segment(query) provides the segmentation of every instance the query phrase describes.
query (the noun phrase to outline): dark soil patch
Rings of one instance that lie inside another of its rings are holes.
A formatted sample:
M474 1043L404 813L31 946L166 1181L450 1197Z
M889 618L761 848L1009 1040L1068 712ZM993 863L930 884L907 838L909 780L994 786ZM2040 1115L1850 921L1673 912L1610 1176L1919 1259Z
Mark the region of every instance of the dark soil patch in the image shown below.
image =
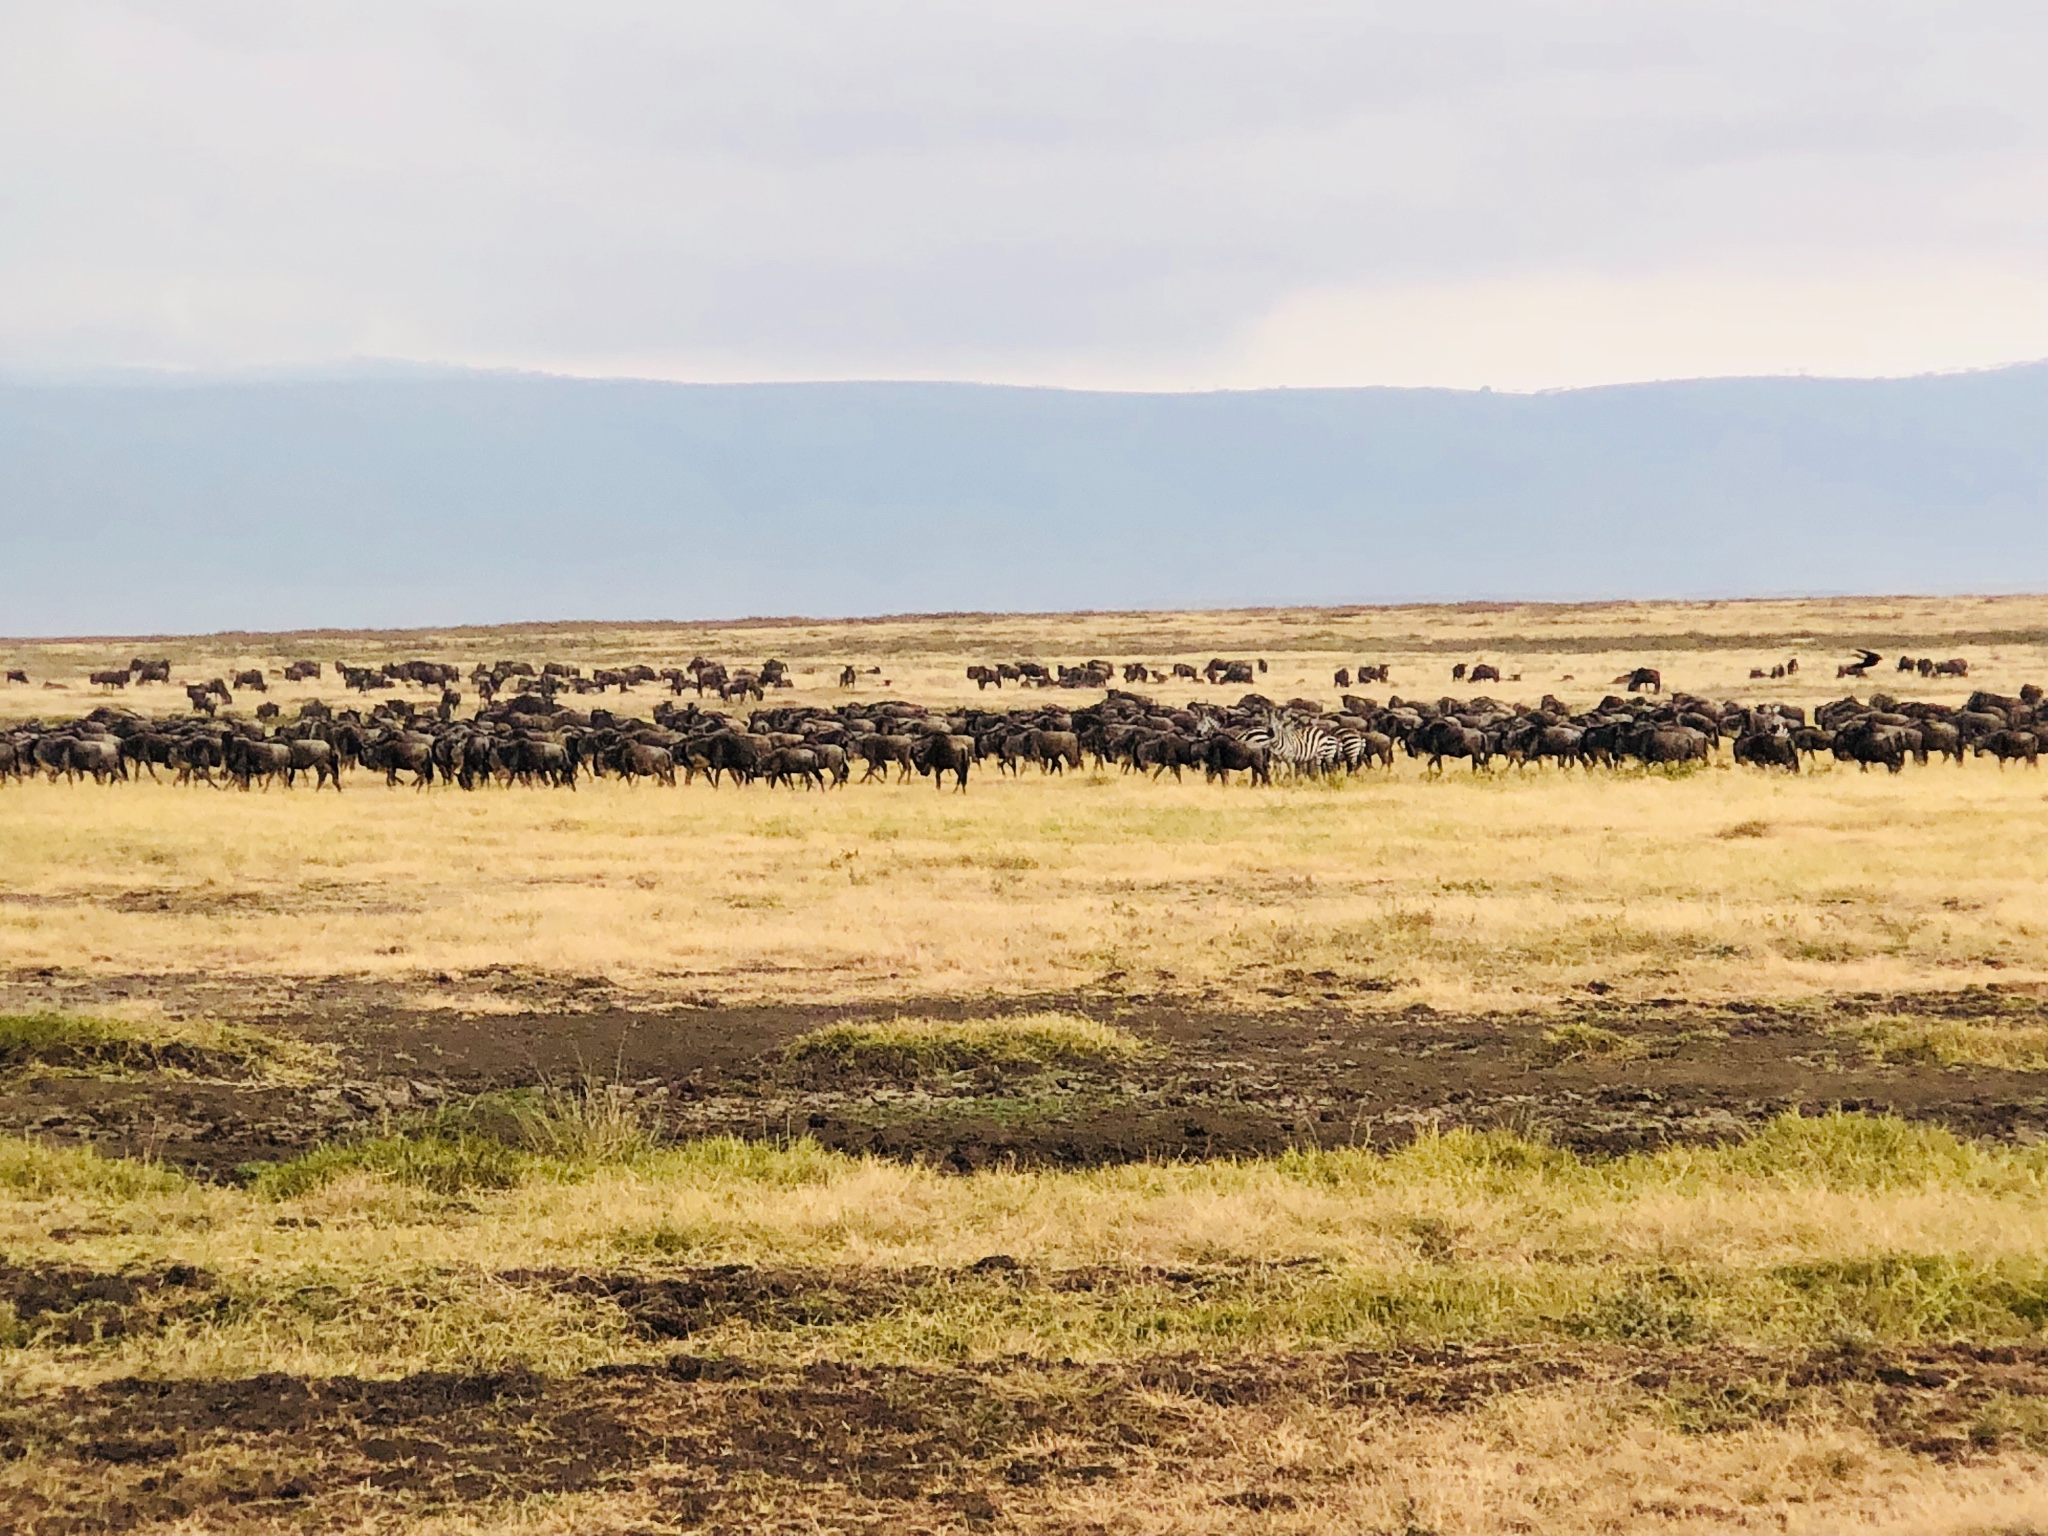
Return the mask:
M1589 1382L1693 1419L1706 1434L1825 1409L1918 1454L1959 1460L2006 1446L1985 1412L1994 1402L2048 1396L2048 1349L1937 1347L1894 1353L1777 1356L1730 1350L1554 1349L1481 1346L1383 1353L1352 1352L1231 1359L1173 1356L1098 1367L1014 1361L954 1369L877 1368L827 1360L789 1371L691 1353L557 1380L518 1370L475 1376L427 1374L391 1381L270 1375L232 1381L122 1381L17 1401L0 1411L0 1457L38 1457L36 1484L0 1487L0 1519L20 1532L131 1529L154 1520L198 1517L207 1529L276 1522L319 1527L430 1507L606 1488L648 1496L660 1525L694 1525L726 1512L728 1498L831 1503L858 1517L976 1503L991 1513L1032 1487L1119 1478L1137 1457L1149 1468L1192 1467L1299 1405L1346 1412L1455 1413L1550 1382Z
M1669 998L1620 1007L1592 997L1571 1013L1461 1015L1318 1000L1259 1015L1193 1002L1102 996L1046 998L996 1005L960 1000L904 1004L904 1011L945 1018L1062 1008L1112 1020L1159 1048L1145 1059L988 1070L826 1073L815 1060L789 1061L788 1046L806 1031L875 1010L811 1007L630 1009L614 1006L602 980L508 974L503 979L532 1011L488 1016L398 1008L392 989L359 982L262 983L231 1012L245 1021L335 1045L341 1061L335 1082L302 1088L148 1078L120 1081L17 1075L0 1086L0 1128L137 1152L216 1176L480 1092L597 1077L629 1083L670 1135L811 1136L828 1147L968 1170L994 1165L1082 1167L1139 1160L1264 1155L1295 1146L1396 1145L1426 1128L1505 1126L1539 1132L1589 1155L1732 1139L1785 1110L1862 1109L1942 1124L1970 1137L2025 1141L2048 1135L2048 1075L1902 1061L1879 1063L1835 1028L1865 1015L2048 1022L2048 999L2017 989L1840 998L1814 1005L1699 1005ZM1578 1021L1626 1037L1626 1052L1561 1049L1545 1032ZM101 981L93 987L193 1004L200 982Z
M216 1279L206 1271L187 1265L119 1272L100 1272L72 1266L14 1265L0 1258L0 1299L11 1308L21 1342L83 1344L160 1329L173 1319L194 1317L216 1305Z
M720 1264L653 1276L625 1273L603 1275L561 1270L516 1270L499 1275L505 1283L541 1287L558 1293L602 1297L624 1310L637 1336L653 1339L683 1339L733 1319L773 1328L842 1324L887 1313L934 1276L929 1272L857 1270L827 1271Z

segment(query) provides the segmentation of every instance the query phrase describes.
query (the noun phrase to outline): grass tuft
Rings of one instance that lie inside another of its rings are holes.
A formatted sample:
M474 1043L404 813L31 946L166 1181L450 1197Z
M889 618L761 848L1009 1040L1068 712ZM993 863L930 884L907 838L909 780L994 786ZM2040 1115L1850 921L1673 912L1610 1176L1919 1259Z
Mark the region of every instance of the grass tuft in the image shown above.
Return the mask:
M1979 1171L1980 1155L1943 1127L1911 1123L1895 1118L1836 1111L1811 1118L1788 1113L1773 1120L1746 1141L1725 1150L1718 1159L1727 1170L1738 1175L1837 1191L1876 1191L1923 1187L1968 1179Z
M627 1088L592 1078L570 1091L549 1085L537 1091L485 1095L405 1124L391 1134L326 1144L285 1163L248 1165L243 1171L251 1190L272 1199L296 1198L349 1174L366 1173L442 1195L514 1187L530 1176L570 1180L588 1177L601 1168L629 1164L655 1151L659 1135Z
M130 1199L182 1189L187 1181L177 1173L145 1160L104 1157L90 1149L53 1147L25 1138L0 1135L0 1189L29 1198L81 1195L115 1199Z
M260 1196L275 1200L298 1198L351 1174L366 1173L448 1197L476 1189L501 1189L516 1186L534 1164L531 1155L490 1137L440 1132L415 1135L401 1134L324 1145L285 1163L253 1166L247 1170L249 1187Z
M28 1013L0 1014L0 1071L37 1067L82 1073L168 1070L198 1074L259 1075L279 1080L302 1080L327 1063L326 1055L317 1048L250 1029L206 1020L124 1020L47 1010Z
M1646 1047L1640 1039L1598 1026L1576 1021L1544 1031L1543 1045L1538 1054L1551 1064L1596 1057L1612 1060L1632 1060L1644 1054Z
M1861 1025L1852 1032L1876 1060L1891 1062L1931 1061L1944 1065L1979 1066L2011 1071L2030 1072L2048 1071L2048 1026L1990 1023L1956 1020L1923 1021L1884 1019Z
M977 1067L1050 1067L1128 1061L1146 1054L1147 1044L1125 1029L1074 1015L1040 1012L1011 1018L949 1021L904 1018L841 1023L810 1031L789 1046L788 1060L847 1069L913 1074L961 1071Z

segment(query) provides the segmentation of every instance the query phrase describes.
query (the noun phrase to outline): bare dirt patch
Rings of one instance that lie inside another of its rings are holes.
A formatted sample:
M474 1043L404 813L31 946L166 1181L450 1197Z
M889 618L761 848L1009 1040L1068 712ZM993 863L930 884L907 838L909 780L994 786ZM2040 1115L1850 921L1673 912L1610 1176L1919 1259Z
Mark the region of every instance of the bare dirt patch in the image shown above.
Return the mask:
M0 1127L159 1158L214 1175L490 1091L601 1078L627 1086L667 1136L811 1137L831 1148L968 1170L999 1163L1076 1168L1141 1160L1270 1154L1293 1146L1397 1145L1427 1128L1508 1126L1590 1154L1732 1139L1785 1110L1860 1109L1938 1123L1967 1136L2025 1141L2048 1135L2048 1075L1920 1059L1881 1059L1852 1036L1866 1017L2048 1023L2048 1001L2030 991L1975 988L1946 993L1838 998L1809 1005L1697 1005L1671 999L1614 1007L1597 998L1569 1012L1468 1015L1318 1001L1275 1012L1248 1013L1168 1000L1072 996L996 1006L961 1000L906 1004L901 1013L930 1018L985 1018L1051 1008L1113 1021L1149 1048L1130 1059L1067 1062L953 1061L947 1070L856 1063L830 1072L788 1048L808 1031L870 1013L829 1007L637 1009L606 1005L598 984L557 978L538 985L593 1004L481 1014L410 1007L343 982L312 984L280 1006L267 994L242 998L241 1017L335 1051L331 1079L292 1087L140 1072L117 1080L30 1071L0 1083Z
M425 1373L392 1381L271 1375L228 1381L119 1381L15 1402L0 1412L0 1451L40 1477L0 1488L0 1515L22 1533L116 1529L197 1517L209 1530L272 1525L319 1529L465 1503L602 1489L639 1494L656 1525L689 1527L830 1496L863 1522L893 1513L929 1520L934 1509L988 1519L1033 1490L1192 1467L1215 1454L1236 1420L1250 1428L1297 1404L1362 1416L1464 1414L1508 1395L1566 1383L1590 1383L1691 1418L1706 1435L1823 1411L1917 1455L1953 1462L2016 1448L2016 1435L1997 1429L1994 1407L2048 1397L2048 1353L2037 1347L1794 1354L1610 1348L1578 1351L1485 1345L1383 1353L1357 1351L1228 1359L1179 1355L1094 1366L1010 1362L948 1369L877 1367L826 1359L778 1370L702 1353L554 1379L519 1369L476 1375Z

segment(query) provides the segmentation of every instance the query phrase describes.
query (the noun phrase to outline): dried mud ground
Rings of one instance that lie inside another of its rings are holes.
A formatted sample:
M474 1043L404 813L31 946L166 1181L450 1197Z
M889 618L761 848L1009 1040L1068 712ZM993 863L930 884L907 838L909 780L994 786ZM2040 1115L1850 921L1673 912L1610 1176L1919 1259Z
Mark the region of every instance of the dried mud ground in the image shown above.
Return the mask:
M1044 1269L999 1253L940 1275L796 1266L503 1269L498 1286L615 1307L637 1356L588 1368L106 1376L9 1389L0 1411L0 1527L36 1536L79 1531L1371 1531L1393 1536L1536 1530L2048 1530L2048 1347L2034 1339L1837 1340L1758 1347L1702 1344L1659 1324L1573 1340L1156 1353L1081 1362L1025 1354L910 1365L703 1346L707 1332L855 1324L934 1284L1002 1306L1031 1292L1195 1296L1223 1282L1203 1270ZM952 1172L1262 1156L1302 1147L1397 1146L1425 1130L1502 1126L1591 1156L1736 1140L1788 1111L1861 1110L1942 1126L1973 1142L2026 1146L2048 1134L2048 1074L1878 1055L1864 1044L1872 1019L2048 1027L2048 998L2028 987L1747 1004L1582 1002L1537 1014L1454 1015L1318 990L1258 1012L1125 994L905 1004L903 1014L938 1019L1056 1010L1117 1023L1147 1048L1121 1062L826 1070L790 1047L819 1026L876 1016L872 1008L645 1008L601 980L509 972L446 979L464 997L492 994L496 1012L436 1007L412 985L211 976L128 978L40 970L0 977L0 1012L134 1008L227 1020L313 1047L290 1081L203 1054L14 1061L0 1077L0 1131L158 1161L209 1184L493 1093L600 1077L625 1089L666 1138L796 1139ZM191 1265L70 1263L0 1254L0 1298L31 1337L87 1355L125 1337L169 1336L237 1305L223 1280Z
M34 972L0 981L0 1011L150 1003L250 1024L321 1048L329 1065L305 1082L238 1079L233 1063L173 1061L106 1074L24 1065L0 1078L0 1129L152 1158L211 1178L482 1094L600 1079L625 1087L668 1137L810 1138L834 1150L922 1162L957 1171L1004 1165L1075 1168L1160 1159L1270 1155L1292 1147L1395 1146L1422 1129L1509 1127L1591 1155L1731 1139L1785 1111L1860 1110L1938 1123L1964 1136L2030 1143L2048 1134L2048 1074L1944 1063L1923 1053L1887 1060L1858 1043L1868 1019L1987 1023L2009 1030L2048 1026L2048 993L2032 985L1788 1002L1584 1004L1537 1013L1449 1014L1420 1005L1389 1013L1332 992L1289 1007L1250 1012L1156 998L1072 995L989 1004L924 1000L900 1014L941 1020L1058 1010L1115 1022L1152 1048L1136 1060L1019 1068L971 1062L950 1073L789 1060L789 1046L808 1031L876 1011L838 1006L635 1008L601 980L508 973L445 980L466 993L494 989L504 1011L479 1014L422 1003L415 989L342 978L281 984L250 978L119 978Z

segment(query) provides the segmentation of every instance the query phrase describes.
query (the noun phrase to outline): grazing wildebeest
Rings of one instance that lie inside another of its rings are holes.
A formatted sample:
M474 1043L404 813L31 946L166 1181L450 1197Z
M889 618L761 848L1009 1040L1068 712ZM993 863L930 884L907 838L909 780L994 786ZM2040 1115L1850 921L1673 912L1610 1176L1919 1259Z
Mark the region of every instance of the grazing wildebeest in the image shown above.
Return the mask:
M1454 665L1451 676L1454 681L1461 681L1465 680L1468 668L1466 663L1461 662Z
M267 685L263 671L259 668L250 668L237 671L232 674L232 683L234 687L255 691L267 691Z
M1345 668L1338 668L1333 675L1334 685L1341 690L1352 686L1352 679L1349 670Z
M322 677L322 664L314 660L296 660L285 667L283 675L285 680L295 682L316 679Z
M1469 674L1469 681L1476 683L1501 681L1502 677L1498 668L1490 664L1481 663L1473 665Z
M1661 694L1661 674L1657 669L1646 667L1639 667L1614 679L1616 684L1626 684L1627 691L1633 693L1646 689L1653 693Z
M4 680L9 684L18 683L25 686L30 684L30 677L24 669L7 669Z
M1878 653L1865 649L1859 649L1857 661L1838 666L1837 678L1862 678L1872 669L1880 665L1882 658Z
M129 665L137 686L152 683L169 684L171 662L167 659L149 660L135 657Z
M90 673L89 680L93 684L107 688L126 688L130 679L130 673L127 669L117 670L103 670Z
M841 688L852 689L857 686L858 678L857 668L850 664L846 664L841 670L838 681ZM679 688L675 691L680 692Z

